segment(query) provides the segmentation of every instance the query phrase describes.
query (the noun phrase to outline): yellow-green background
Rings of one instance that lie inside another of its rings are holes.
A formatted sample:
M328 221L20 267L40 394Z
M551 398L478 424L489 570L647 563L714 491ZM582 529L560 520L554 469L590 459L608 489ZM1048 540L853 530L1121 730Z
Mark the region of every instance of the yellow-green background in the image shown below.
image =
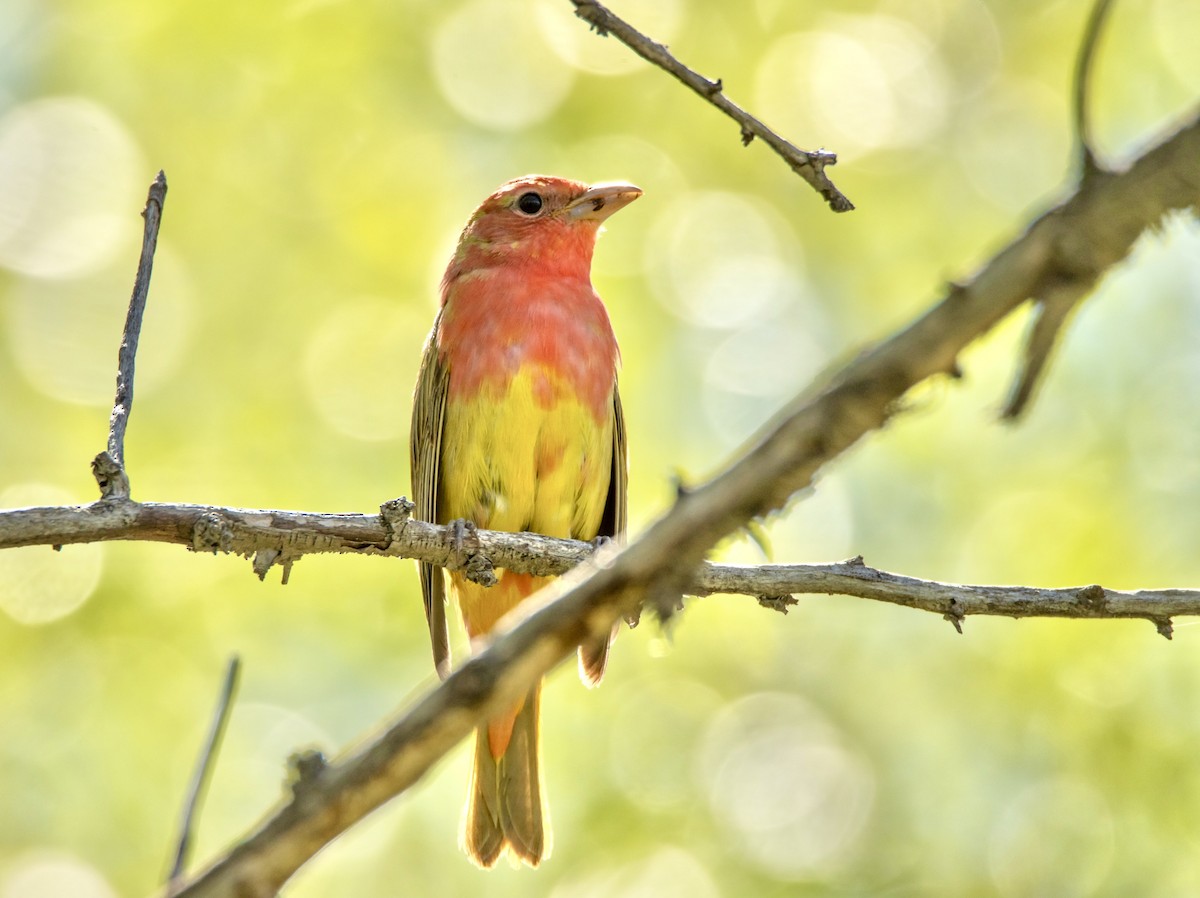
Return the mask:
M673 477L703 478L812 374L911 318L1063 190L1071 158L1067 86L1087 3L886 0L825 5L778 1L628 0L613 5L798 143L841 153L832 175L860 209L836 217L762 145L739 146L737 127L616 43L588 33L565 0L434 2L7 0L0 5L0 507L93 499L88 460L103 447L119 337L136 258L146 185L161 166L171 183L143 339L127 454L135 499L365 513L406 490L409 396L442 265L464 218L498 182L532 171L638 183L646 196L614 219L598 250L595 276L623 346L634 533L670 504ZM556 829L555 855L538 871L475 871L455 849L467 758L462 750L303 869L286 894L633 896L854 895L1194 895L1200 892L1200 631L1181 619L1169 644L1148 623L967 620L963 637L937 617L846 598L806 598L784 619L735 596L694 601L666 634L650 623L620 638L604 688L587 693L566 668L553 676L545 702L545 771ZM0 897L146 895L161 879L188 777L230 652L243 656L244 682L199 831L198 862L247 829L280 794L284 758L299 746L338 751L433 685L413 564L365 557L304 558L288 586L255 580L245 559L191 555L175 546L119 544L0 552ZM862 553L869 563L911 575L968 582L1145 587L1200 584L1200 304L1200 227L1175 220L1141 243L1076 318L1030 418L1014 428L994 422L1024 323L1013 319L963 358L966 381L921 389L906 414L830 468L813 494L769 525L776 561L828 561ZM1101 47L1093 100L1101 153L1128 155L1200 95L1200 14L1192 0L1119 4ZM738 542L722 554L754 561L756 550Z

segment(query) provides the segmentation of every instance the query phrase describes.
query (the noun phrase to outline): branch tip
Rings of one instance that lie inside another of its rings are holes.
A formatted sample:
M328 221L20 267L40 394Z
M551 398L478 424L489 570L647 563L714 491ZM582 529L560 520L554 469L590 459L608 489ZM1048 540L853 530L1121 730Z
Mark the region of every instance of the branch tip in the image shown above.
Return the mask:
M1173 623L1171 618L1164 618L1153 621L1159 634L1169 641L1173 639Z

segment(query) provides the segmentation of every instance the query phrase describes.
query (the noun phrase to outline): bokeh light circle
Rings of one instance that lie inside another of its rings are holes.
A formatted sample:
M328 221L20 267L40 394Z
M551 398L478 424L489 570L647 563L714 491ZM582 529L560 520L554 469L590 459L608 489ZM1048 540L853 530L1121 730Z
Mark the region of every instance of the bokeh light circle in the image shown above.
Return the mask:
M317 327L307 349L304 368L309 396L328 425L349 436L364 440L392 440L407 432L409 387L398 390L396 381L388 374L397 372L397 359L420 359L423 341L433 321L433 312L396 301L371 296L337 301Z
M116 380L117 356L132 281L135 252L131 245L128 259L121 259L99 270L78 278L52 280L28 278L17 281L9 293L5 335L18 368L36 390L55 399L99 407L112 406ZM150 298L144 321L137 359L136 384L139 396L149 395L175 371L183 358L192 316L192 283L179 258L165 242L160 242L156 255Z
M800 303L780 315L765 318L731 332L710 350L703 370L705 418L713 435L727 448L737 445L775 413L788 398L796 394L828 361L828 342L821 338L827 332L814 305Z
M1200 5L1193 0L1156 0L1151 6L1149 17L1162 59L1181 84L1193 87L1200 83L1200 54L1197 50L1200 36Z
M678 745L697 742L712 716L721 705L720 697L708 687L692 679L674 678L649 678L631 685L628 700L616 704L615 716L610 728L610 756L613 779L628 799L651 813L685 804L693 794L691 772L678 758Z
M610 866L581 877L568 877L561 881L550 894L552 898L653 898L718 898L723 894L713 875L698 856L681 848L668 845L659 848L646 859L614 868Z
M805 133L821 144L834 145L845 159L876 149L916 145L929 138L944 122L949 98L949 78L931 42L918 29L901 20L880 15L870 17L832 16L824 29L787 34L777 38L764 55L756 77L756 98L765 118L785 133Z
M870 816L874 797L874 776L870 767L832 722L799 696L780 693L757 693L732 703L717 716L705 737L699 756L700 772L706 783L711 810L718 823L730 832L742 854L776 878L799 879L825 872L841 863L851 854Z
M1105 880L1112 866L1115 839L1112 813L1104 796L1088 784L1072 778L1062 777L1035 783L1018 792L1004 808L992 830L988 848L988 864L998 893L1005 898L1069 898L1092 895Z
M705 327L728 328L756 320L785 305L798 290L802 277L800 257L793 251L784 252L779 233L781 225L766 208L746 197L726 192L692 192L681 197L661 212L646 247L647 270L657 298L671 311L687 322Z
M116 893L103 876L94 868L80 859L68 854L49 850L35 850L17 858L6 870L0 881L0 898L116 898Z
M0 553L0 609L16 622L31 626L52 623L75 612L94 592L102 573L103 547L98 544L65 545L59 553L46 546L7 549ZM0 509L73 504L73 499L66 491L44 484L24 483L11 486L0 493Z
M472 0L447 17L438 28L432 44L434 78L442 94L457 111L472 123L498 131L516 131L547 118L565 98L573 83L575 71L547 48L538 30L529 26L522 5L496 0Z
M106 108L79 96L39 98L13 108L0 121L0 266L22 274L48 278L73 277L96 270L111 259L131 224L130 211L138 191L137 174L142 168L139 150L126 128Z
M580 27L580 20L569 6L555 0L537 0L534 19L549 46L561 59L580 70L597 75L619 75L645 68L646 62L616 40L600 40L588 29ZM684 10L681 0L656 0L638 8L637 26L641 32L652 36L658 43L670 43L682 24Z

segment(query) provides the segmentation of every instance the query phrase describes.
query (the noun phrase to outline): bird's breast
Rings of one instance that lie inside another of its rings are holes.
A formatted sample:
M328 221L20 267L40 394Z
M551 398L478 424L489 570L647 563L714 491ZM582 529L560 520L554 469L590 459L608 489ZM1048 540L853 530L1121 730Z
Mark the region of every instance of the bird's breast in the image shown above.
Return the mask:
M450 399L500 398L508 393L516 376L529 377L530 394L536 406L544 410L553 408L566 396L580 403L600 422L610 417L618 356L617 345L606 311L588 283L522 283L514 285L482 279L464 284L448 298L437 340L449 373Z

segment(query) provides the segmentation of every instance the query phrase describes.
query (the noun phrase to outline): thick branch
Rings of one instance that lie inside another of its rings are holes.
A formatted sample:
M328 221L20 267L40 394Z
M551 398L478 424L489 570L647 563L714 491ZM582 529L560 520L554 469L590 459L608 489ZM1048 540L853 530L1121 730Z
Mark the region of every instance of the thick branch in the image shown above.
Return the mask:
M576 15L588 23L601 36L613 35L645 60L663 69L739 124L743 143L748 145L756 136L769 146L801 177L821 195L835 212L853 211L854 206L836 187L825 173L825 167L837 163L837 155L824 150L808 151L800 149L772 130L759 120L726 97L721 80L712 81L676 59L665 46L652 40L594 0L571 0L576 9Z

